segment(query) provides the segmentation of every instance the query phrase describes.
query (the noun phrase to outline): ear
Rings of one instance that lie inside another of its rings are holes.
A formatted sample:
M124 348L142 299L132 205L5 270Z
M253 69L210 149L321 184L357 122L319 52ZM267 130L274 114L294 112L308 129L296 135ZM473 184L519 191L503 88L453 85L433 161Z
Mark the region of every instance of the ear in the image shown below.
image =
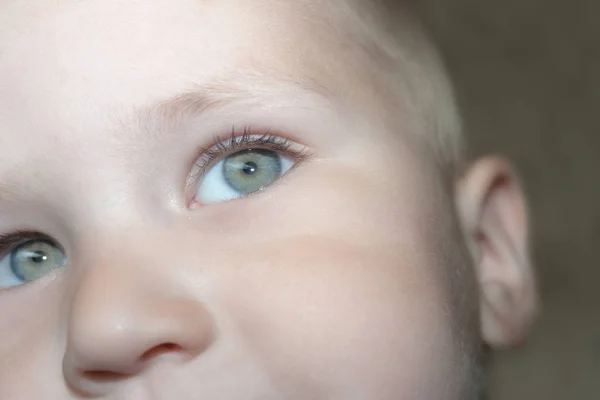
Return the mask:
M503 347L516 345L523 341L532 323L537 307L537 294L528 241L528 222L526 206L521 187L513 170L505 160L494 157L487 157L475 163L459 181L456 193L458 211L474 263L480 289L481 333L484 340L493 347Z

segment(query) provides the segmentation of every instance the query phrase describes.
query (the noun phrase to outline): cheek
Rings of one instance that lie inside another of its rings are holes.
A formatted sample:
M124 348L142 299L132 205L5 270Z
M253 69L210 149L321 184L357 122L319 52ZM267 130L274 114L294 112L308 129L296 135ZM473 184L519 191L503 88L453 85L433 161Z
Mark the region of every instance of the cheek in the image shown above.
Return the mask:
M271 242L275 238L294 236L311 236L328 237L356 245L381 246L389 247L399 245L412 248L414 252L436 253L431 247L436 235L433 210L436 206L434 201L435 195L426 191L425 184L411 185L407 181L413 179L407 170L402 173L392 173L392 168L381 168L377 171L367 171L357 167L323 162L293 171L279 183L259 195L239 202L211 205L202 222L206 226L219 228L209 235L219 240L226 240L230 243ZM395 164L394 169L398 170L399 166Z
M364 399L383 390L423 398L425 392L441 385L454 360L454 345L448 293L438 255L432 220L435 207L424 183L415 184L407 168L397 174L383 168L378 174L350 167L320 163L317 172L307 166L261 196L216 207L208 226L220 226L216 237L227 238L227 250L222 249L223 258L216 264L230 267L218 271L220 304L226 304L222 315L227 315L248 343L280 378L276 381L290 380L299 387L322 386L325 391L350 389L353 393L342 393L341 398L359 397L356 390L364 390Z
M212 206L204 224L220 229L208 235L215 243L206 248L220 248L211 273L213 281L215 312L229 329L260 361L273 381L287 393L294 388L305 398L435 399L451 398L452 385L460 379L448 287L437 247L440 235L433 222L436 214L435 194L427 192L429 186L411 175L408 168L366 172L358 168L320 163L315 170L310 167L299 169L263 194L235 203Z
M48 277L38 282L4 294L0 297L0 309L2 313L0 320L0 331L2 335L0 342L0 399L29 399L40 398L40 388L43 388L45 398L67 398L62 385L62 370L57 365L57 360L60 360L64 346L58 335L57 325L61 319L59 315L61 306L60 292L47 285L52 278Z
M375 393L385 398L384 393L422 396L433 380L441 383L453 356L449 317L443 308L444 300L437 288L429 283L427 265L422 264L408 252L399 257L396 249L375 250L317 237L296 237L275 242L272 246L258 248L240 257L246 268L227 280L228 284L220 290L229 315L247 344L277 377L276 381L299 387L316 387L327 393L331 392L342 398L374 398Z

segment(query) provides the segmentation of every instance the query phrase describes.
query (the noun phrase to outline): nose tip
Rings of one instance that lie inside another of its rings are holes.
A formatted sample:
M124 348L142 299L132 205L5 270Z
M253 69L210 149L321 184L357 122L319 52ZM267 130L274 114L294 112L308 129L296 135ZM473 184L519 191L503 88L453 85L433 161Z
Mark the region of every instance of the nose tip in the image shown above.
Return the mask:
M97 280L87 285L82 285L73 305L67 339L67 347L63 360L63 370L65 378L73 390L93 396L99 396L120 382L134 376L138 376L155 363L166 362L183 363L208 350L214 340L213 320L200 300L173 295L150 285L136 285L135 289L126 286L122 278L107 287Z
M162 313L155 311L154 320L144 319L137 315L126 319L126 322L115 321L98 315L89 317L90 321L80 321L72 326L67 354L81 370L108 371L125 374L136 373L147 364L156 359L169 357L183 358L195 355L209 347L213 337L208 316L203 311L189 312L183 311L184 306L180 302L172 305L172 310Z

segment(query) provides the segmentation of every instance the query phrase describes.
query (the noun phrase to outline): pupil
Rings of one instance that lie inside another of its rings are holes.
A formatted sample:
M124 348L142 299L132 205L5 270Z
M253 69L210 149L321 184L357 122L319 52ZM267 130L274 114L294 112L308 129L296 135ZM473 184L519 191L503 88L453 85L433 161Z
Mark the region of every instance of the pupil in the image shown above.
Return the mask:
M257 172L258 166L256 163L250 161L245 163L242 169L243 172L248 175L251 175Z
M31 256L31 260L32 262L37 264L42 263L48 259L47 255L43 252L40 251L36 252Z

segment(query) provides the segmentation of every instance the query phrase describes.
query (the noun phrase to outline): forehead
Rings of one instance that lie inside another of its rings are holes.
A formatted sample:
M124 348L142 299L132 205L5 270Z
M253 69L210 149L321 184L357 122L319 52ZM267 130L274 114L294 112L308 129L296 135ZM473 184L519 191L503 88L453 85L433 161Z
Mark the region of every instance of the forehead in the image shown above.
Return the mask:
M244 0L170 0L124 1L119 0L42 2L22 0L0 3L0 124L15 123L14 118L32 123L47 120L48 127L58 122L80 127L86 125L100 114L151 104L187 89L193 85L204 86L215 80L226 81L230 78L242 82L247 75L247 87L253 87L263 77L280 76L303 84L327 81L329 51L321 21L313 17L310 7L302 1Z
M49 160L56 169L75 158L91 162L95 156L100 161L104 151L121 158L130 158L124 152L138 149L123 144L135 143L134 130L122 129L121 120L135 119L136 110L145 110L192 89L209 98L218 84L233 85L248 97L263 99L266 108L285 90L300 88L345 100L347 92L365 93L351 85L351 63L344 62L344 35L339 35L325 14L333 2L296 0L157 0L132 1L112 0L93 1L59 0L50 2L34 0L0 0L0 181L21 179L11 177L13 171L38 170ZM292 91L286 98L299 99L305 92Z
M196 87L212 89L214 82L236 83L248 93L275 92L281 80L315 88L332 82L329 61L334 63L324 18L318 17L314 4L304 1L250 0L156 0L134 1L111 0L93 1L60 0L51 2L32 0L0 1L0 149L11 149L11 157L17 157L13 149L27 147L28 159L58 143L72 146L86 140L92 145L99 140L112 140L110 122L116 114L126 119L130 110L142 109ZM7 151L2 151L5 165Z
M200 82L210 80L212 76L242 68L267 69L301 77L309 71L301 51L319 42L309 35L308 18L298 18L299 13L307 13L301 2L279 1L228 1L174 0L124 1L119 0L38 2L24 0L1 4L0 37L0 94L10 93L11 102L25 98L51 99L55 104L87 102L97 106L112 105L118 101L125 104L137 104L161 97L191 81Z
M341 2L324 0L150 0L138 1L104 0L100 1L58 0L52 2L37 0L0 0L0 181L27 164L28 169L37 170L49 156L53 165L67 165L68 160L59 160L64 155L90 161L90 157L101 157L100 149L124 159L123 144L136 143L135 130L123 129L122 121L135 123L136 110L144 110L193 89L209 99L217 83L232 84L241 92L268 107L283 93L288 100L303 98L307 91L287 90L300 88L326 95L347 118L351 116L379 123L387 118L385 101L371 69L365 67L353 46L353 36L340 31L345 18L337 14Z

